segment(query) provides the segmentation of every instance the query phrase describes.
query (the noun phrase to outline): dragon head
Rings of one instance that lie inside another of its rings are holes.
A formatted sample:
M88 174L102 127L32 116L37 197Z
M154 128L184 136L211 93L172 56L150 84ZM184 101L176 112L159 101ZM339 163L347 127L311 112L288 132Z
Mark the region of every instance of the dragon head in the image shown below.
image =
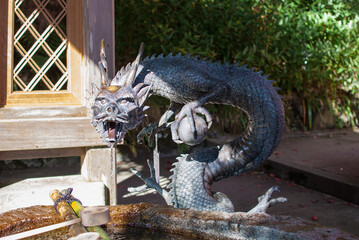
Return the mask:
M135 61L131 64L132 68L126 80L123 85L111 85L111 80L108 79L107 74L107 62L104 47L104 43L102 39L99 67L101 71L101 86L99 89L94 83L92 86L92 102L91 106L92 112L92 124L101 135L101 136L108 144L110 146L117 143L123 143L123 140L127 131L134 128L141 123L142 120L145 116L144 111L149 108L143 105L149 94L151 86L146 85L142 83L138 84L135 87L131 87L134 82L138 66L143 50L143 43L141 46L140 51Z

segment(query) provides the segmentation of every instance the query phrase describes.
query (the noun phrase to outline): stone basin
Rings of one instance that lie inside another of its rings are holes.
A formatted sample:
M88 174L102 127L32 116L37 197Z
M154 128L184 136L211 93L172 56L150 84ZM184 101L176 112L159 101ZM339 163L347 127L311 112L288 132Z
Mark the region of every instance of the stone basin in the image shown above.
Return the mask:
M117 235L119 239L130 239L132 234L136 235L136 239L151 239L155 238L168 239L279 239L357 239L355 236L337 229L325 227L301 219L288 216L273 216L265 214L230 213L216 212L208 212L183 209L177 209L167 206L145 203L110 206L111 221L106 224L105 229L115 240ZM9 235L57 223L62 222L60 215L55 212L53 206L34 206L26 208L21 208L0 214L0 237ZM51 232L35 239L67 239L71 237L65 228Z

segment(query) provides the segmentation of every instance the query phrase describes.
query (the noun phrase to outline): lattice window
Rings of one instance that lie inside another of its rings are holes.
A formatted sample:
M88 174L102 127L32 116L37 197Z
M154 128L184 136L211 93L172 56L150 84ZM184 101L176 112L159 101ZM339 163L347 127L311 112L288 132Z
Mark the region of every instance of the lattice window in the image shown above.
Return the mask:
M12 87L12 91L17 92L46 91L52 91L67 90L68 86L69 76L66 64L67 45L66 26L67 5L66 0L15 0L14 7L14 28L13 43L14 49Z

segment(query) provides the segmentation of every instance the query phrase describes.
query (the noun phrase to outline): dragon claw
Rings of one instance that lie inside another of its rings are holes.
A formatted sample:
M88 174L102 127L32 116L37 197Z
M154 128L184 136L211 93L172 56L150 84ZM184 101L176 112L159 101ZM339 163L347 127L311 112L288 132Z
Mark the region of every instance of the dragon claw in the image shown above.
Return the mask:
M144 177L140 172L133 168L131 168L131 171L142 180L145 182L145 185L133 188L128 188L128 191L131 192L138 192L149 188L153 188L154 189L162 194L162 189L158 183L156 182L155 175L155 170L151 162L152 161L147 160L148 168L149 166L151 175L149 178Z
M158 123L155 123L151 125L142 129L140 133L139 133L137 137L137 141L140 143L143 143L143 140L146 135L148 136L148 143L150 147L153 147L153 143L155 139L155 135L161 131L162 131L168 127L167 123L160 126L159 127Z
M150 147L154 146L153 145L154 138L156 133L157 133L162 130L162 129L158 127L158 123L155 123L143 128L139 134L137 136L137 140L139 143L143 143L143 140L146 135L148 136L148 142Z
M160 121L143 128L139 134L137 136L137 140L139 143L143 143L143 140L145 136L148 136L148 143L151 148L155 139L155 135L160 132L164 130L169 127L171 123L167 123L168 119L172 116L173 112L169 110L161 117Z
M185 143L189 145L195 145L200 143L205 137L207 133L207 130L211 127L212 123L212 118L207 109L200 107L196 101L186 104L176 116L174 121L171 126L172 140L178 144ZM187 125L184 129L180 129L183 124L180 123L186 120ZM201 118L198 114L204 115L205 121Z
M130 187L126 190L130 193L136 193L141 192L148 189L148 186L146 185L140 185L142 186L134 187Z
M287 198L281 197L272 199L272 196L273 192L278 191L280 191L280 188L278 186L274 186L272 187L266 191L266 193L258 198L258 204L247 213L253 214L258 213L267 213L265 212L269 209L268 208L277 203L287 202Z
M138 171L135 169L133 168L129 169L133 172L132 173L139 177L139 178L144 179L143 175Z
M198 113L204 115L206 119L207 125L208 123L207 127L209 130L212 125L212 118L208 110L202 107L199 107L195 109L195 113Z
M179 114L175 117L175 121L179 123L180 122L187 116L189 121L190 127L191 132L196 132L196 128L193 115L194 110L193 106L189 105L186 104L182 109Z
M126 190L131 193L135 193L143 191L149 188L145 183L144 185L143 185L136 187L130 187ZM145 178L140 172L133 168L129 169L131 170L133 174L134 174L144 181Z

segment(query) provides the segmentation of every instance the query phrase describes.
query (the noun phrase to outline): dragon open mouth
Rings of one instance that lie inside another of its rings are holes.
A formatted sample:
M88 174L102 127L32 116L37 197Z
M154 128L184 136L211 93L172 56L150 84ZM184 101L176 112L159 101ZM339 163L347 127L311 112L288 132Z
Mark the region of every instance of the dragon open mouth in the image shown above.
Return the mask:
M117 143L121 144L123 143L126 132L124 128L124 123L120 122L109 121L105 121L103 122L104 126L104 130L108 133L107 136L106 140L109 144L113 144Z
M98 133L99 132L100 133L102 137L108 144L110 146L114 144L123 144L124 139L126 132L128 129L128 123L129 123L127 114L125 114L121 113L116 115L109 113L105 112L103 113L96 114L93 118L92 124L96 127Z

